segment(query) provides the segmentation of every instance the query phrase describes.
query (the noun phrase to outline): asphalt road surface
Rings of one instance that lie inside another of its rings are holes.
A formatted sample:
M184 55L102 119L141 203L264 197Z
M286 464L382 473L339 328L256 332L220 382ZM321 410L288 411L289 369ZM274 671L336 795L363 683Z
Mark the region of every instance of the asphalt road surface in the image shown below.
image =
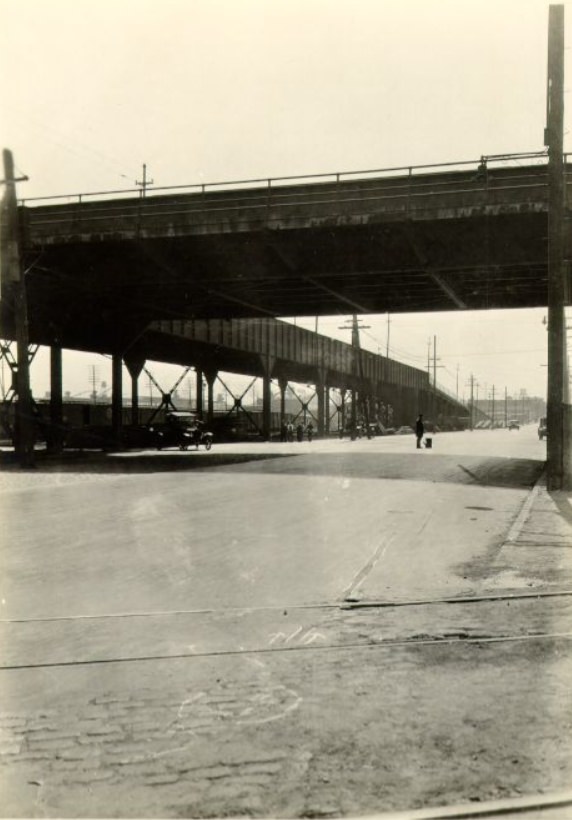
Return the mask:
M0 793L3 816L327 816L490 799L564 788L572 772L571 743L562 737L562 726L570 724L569 591L572 587L566 540L545 556L546 532L540 532L514 557L524 510L543 469L546 447L532 425L519 430L435 435L432 449L416 450L413 436L287 444L216 445L211 452L147 452L75 457L43 462L33 472L6 468L0 472L1 552Z

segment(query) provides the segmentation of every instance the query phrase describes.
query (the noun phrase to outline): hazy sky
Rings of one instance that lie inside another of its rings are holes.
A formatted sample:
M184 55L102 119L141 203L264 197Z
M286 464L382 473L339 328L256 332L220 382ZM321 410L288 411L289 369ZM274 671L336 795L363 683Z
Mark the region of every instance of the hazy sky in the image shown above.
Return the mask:
M548 1L533 0L0 0L0 120L3 146L13 150L17 169L31 178L18 186L20 198L131 187L140 179L144 162L156 186L478 159L480 155L542 150L545 120ZM463 389L471 373L489 388L543 395L546 381L546 334L541 311L529 311L391 316L390 355L421 367L427 366L427 342L437 335L438 380L451 390ZM76 392L88 389L88 366L93 362L105 374L103 359L67 357L66 388ZM387 317L368 317L362 343L373 350L387 350ZM32 369L34 389L40 396L48 384L45 356ZM320 318L319 331L344 337L338 318ZM572 9L566 8L566 43L572 43Z

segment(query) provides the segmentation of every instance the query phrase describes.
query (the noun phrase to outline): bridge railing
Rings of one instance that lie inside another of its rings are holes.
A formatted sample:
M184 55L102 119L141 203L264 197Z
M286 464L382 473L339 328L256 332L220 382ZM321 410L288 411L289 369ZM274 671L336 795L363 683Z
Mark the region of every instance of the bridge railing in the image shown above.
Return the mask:
M43 205L64 203L83 203L95 200L137 197L141 199L145 199L177 193L204 193L237 189L243 190L248 189L259 190L314 183L333 183L374 180L390 177L399 177L405 180L433 173L442 173L446 171L459 171L470 168L485 171L491 166L514 167L513 163L534 160L540 165L547 163L548 155L546 151L511 154L487 155L477 159L449 162L387 167L372 169L314 174L307 174L202 183L189 183L167 186L149 186L143 191L140 187L23 198L19 201L20 205ZM566 163L570 155L566 154L564 158Z

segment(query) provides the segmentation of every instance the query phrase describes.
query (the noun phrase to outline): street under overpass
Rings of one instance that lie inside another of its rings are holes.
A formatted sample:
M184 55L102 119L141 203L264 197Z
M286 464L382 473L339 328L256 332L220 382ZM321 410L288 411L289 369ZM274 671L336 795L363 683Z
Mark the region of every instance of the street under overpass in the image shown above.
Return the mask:
M549 182L547 156L543 154L490 158L468 163L416 167L297 180L279 179L155 191L145 196L128 191L20 202L18 214L22 268L25 272L28 340L52 347L53 393L61 392L61 348L106 352L114 357L114 418L120 416L122 361L135 373L150 355L143 340L158 342L157 323L275 319L280 316L479 310L547 306ZM4 282L0 310L0 336L16 339L18 282ZM267 356L263 376L272 379L280 356ZM565 201L569 199L572 165L564 163ZM163 334L161 345L172 350L176 334ZM569 234L563 254L570 259ZM315 382L326 385L324 369Z

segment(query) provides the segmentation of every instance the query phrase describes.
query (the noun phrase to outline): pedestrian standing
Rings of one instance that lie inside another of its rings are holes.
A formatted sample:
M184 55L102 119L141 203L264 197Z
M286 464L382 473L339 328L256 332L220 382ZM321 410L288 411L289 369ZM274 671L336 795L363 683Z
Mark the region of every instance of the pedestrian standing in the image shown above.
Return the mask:
M303 441L304 433L304 428L302 423L301 422L297 425L296 430L296 435L298 443Z
M416 421L415 431L417 444L416 445L419 450L421 447L421 443L424 433L423 413L419 415Z
M309 442L312 442L314 431L313 425L311 421L309 423L306 430L307 436Z

